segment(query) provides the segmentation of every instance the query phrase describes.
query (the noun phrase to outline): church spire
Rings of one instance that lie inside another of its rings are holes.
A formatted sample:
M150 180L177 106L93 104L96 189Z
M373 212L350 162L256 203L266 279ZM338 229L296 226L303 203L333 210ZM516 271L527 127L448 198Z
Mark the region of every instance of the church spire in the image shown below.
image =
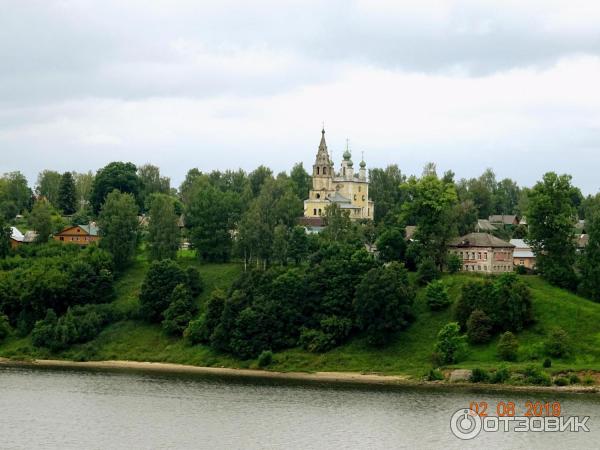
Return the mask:
M319 152L323 151L327 152L327 147L325 139L325 134L324 125L323 123L322 134L322 135L319 146Z

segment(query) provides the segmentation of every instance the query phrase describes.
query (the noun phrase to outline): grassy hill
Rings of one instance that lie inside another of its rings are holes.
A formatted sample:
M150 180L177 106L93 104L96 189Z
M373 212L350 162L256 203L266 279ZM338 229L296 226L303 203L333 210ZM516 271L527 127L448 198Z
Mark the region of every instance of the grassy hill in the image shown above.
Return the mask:
M430 358L439 328L452 320L451 309L432 313L424 303L424 290L419 290L416 304L417 319L408 329L398 334L392 344L383 349L372 349L359 337L340 347L324 354L313 354L300 349L292 349L277 353L269 369L285 371L345 371L402 374L419 377L431 368ZM20 358L39 358L56 357L78 360L128 360L178 363L205 366L219 366L245 368L257 366L255 360L241 361L227 355L219 354L204 346L188 346L182 340L165 335L159 326L135 320L128 320L115 323L105 328L95 340L74 347L58 355L50 355L46 351L33 348L29 338L10 338L0 345L0 356ZM552 371L573 370L600 370L600 305L549 285L538 277L524 276L524 280L532 290L535 324L525 331L517 335L520 345L518 362L508 364L518 369L534 363L539 366L544 359L543 343L549 330L556 325L564 328L571 336L573 351L569 359L553 360ZM207 287L198 300L200 304L205 302L213 288L227 289L242 270L240 264L199 264L188 252L180 255L180 262L185 265L196 265ZM140 255L132 267L116 283L117 297L114 305L124 312L137 309L139 289L149 263ZM470 347L468 356L454 367L491 369L503 364L496 356L497 337L489 344ZM459 296L461 285L470 279L470 275L463 274L444 277L453 301Z

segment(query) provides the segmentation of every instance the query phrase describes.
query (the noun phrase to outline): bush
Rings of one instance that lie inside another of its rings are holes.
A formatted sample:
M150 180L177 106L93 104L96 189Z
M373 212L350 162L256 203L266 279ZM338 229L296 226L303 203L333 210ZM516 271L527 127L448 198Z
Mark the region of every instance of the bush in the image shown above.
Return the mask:
M595 380L593 376L589 374L586 374L583 378L582 382L586 385L593 385L595 384Z
M430 309L435 311L443 309L447 307L450 303L450 301L447 289L442 281L438 280L430 282L427 286L425 295L427 303Z
M554 384L558 386L566 386L570 384L570 380L568 378L564 377L559 377L554 380Z
M262 351L258 358L258 365L261 369L262 368L269 366L272 362L273 358L273 352L269 350L264 350L266 351Z
M551 385L551 379L549 375L545 372L539 369L534 366L528 366L523 372L525 379L526 383L537 385L547 386Z
M501 367L491 374L490 378L490 382L496 384L500 384L506 382L510 377L510 371L505 367Z
M567 356L569 354L570 346L570 342L569 337L566 331L561 328L557 327L551 330L545 343L545 349L547 353L551 356L559 358Z
M489 381L490 376L489 376L488 372L483 369L479 368L474 368L470 377L470 381L474 383L481 383Z
M145 319L151 322L159 322L164 319L163 312L169 307L171 295L175 287L179 284L183 284L187 283L187 277L185 272L172 260L167 259L159 261L154 261L151 265L147 273L141 288L139 297L140 303L140 312Z
M433 368L429 370L429 371L424 377L426 381L443 381L445 378L443 373L438 369L433 369Z
M188 325L192 318L196 310L196 308L189 290L185 284L178 284L174 289L170 297L170 304L164 313L164 319L162 322L162 327L166 333L176 335L181 335Z
M452 322L445 325L438 334L435 346L435 350L439 355L443 364L452 364L458 361L458 360L465 349L465 337L460 334L460 328L457 322Z
M56 350L60 348L60 342L57 340L55 331L58 319L53 309L49 309L46 314L46 317L42 320L36 322L32 332L32 344L36 347L44 347L52 350Z
M219 323L224 307L226 297L224 292L218 289L212 290L212 292L206 304L206 312L200 317L190 322L184 333L184 337L190 344L205 343L209 343L212 334Z
M476 344L485 343L490 341L491 337L492 323L490 318L480 309L476 309L471 314L467 322L467 335L469 342Z
M569 380L570 384L577 384L581 382L581 381L578 375L574 373L570 373L572 374L569 374Z
M417 272L417 282L423 286L439 277L439 272L433 260L429 259L425 259L418 265Z
M499 355L502 360L511 361L516 360L519 346L518 342L516 338L512 332L508 331L501 335L497 346L497 350Z
M546 368L550 368L552 365L552 361L548 358L546 358L543 363L543 367Z
M6 315L0 314L0 342L4 339L11 333L11 329L8 318Z
M516 274L521 275L526 275L527 273L527 269L524 267L526 266L517 265L515 270Z

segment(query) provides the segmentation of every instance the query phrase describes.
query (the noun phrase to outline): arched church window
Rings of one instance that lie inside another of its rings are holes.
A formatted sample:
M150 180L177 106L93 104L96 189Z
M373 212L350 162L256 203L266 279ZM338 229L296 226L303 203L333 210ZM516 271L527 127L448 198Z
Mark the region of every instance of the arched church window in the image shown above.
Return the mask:
M325 167L323 167L323 175L326 175L327 173L327 168Z
M313 211L313 213L316 217L317 213L317 211L316 207Z
M318 193L316 193L316 198L319 199L320 199L320 194Z
M318 175L319 175L320 169L320 167L318 167L316 168L317 174Z
M356 201L357 197L355 193L354 198L355 202Z
M321 210L319 207L318 212L320 216L321 214Z
M365 195L362 195L362 200L365 201Z

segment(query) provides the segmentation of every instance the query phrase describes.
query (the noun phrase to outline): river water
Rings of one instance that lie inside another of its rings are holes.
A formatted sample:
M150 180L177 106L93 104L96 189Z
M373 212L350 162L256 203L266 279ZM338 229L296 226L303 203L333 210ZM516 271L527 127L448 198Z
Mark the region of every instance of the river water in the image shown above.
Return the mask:
M555 395L501 393L483 394L474 391L406 388L347 386L267 380L246 380L209 376L170 375L132 371L104 371L0 367L0 448L5 449L129 449L174 448L225 449L390 449L401 448L554 449L600 448L600 395L589 394ZM500 402L514 401L519 414L525 411L525 403L529 401L560 402L563 415L589 416L588 424L589 432L482 432L472 440L462 441L450 432L450 418L456 410L469 406L470 401L487 402L491 411Z

